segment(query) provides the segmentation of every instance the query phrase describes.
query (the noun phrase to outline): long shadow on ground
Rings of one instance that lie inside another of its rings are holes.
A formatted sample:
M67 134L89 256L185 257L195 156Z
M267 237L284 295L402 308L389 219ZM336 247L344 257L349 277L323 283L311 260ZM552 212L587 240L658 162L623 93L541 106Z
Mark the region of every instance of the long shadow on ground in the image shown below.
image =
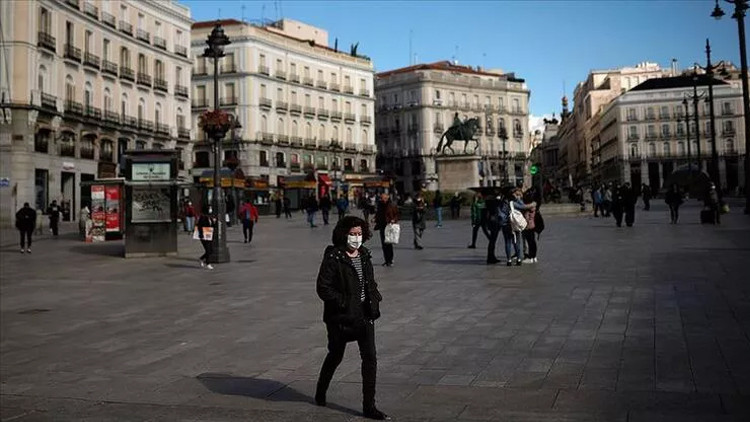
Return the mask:
M216 373L203 373L196 377L207 389L217 394L230 395L238 395L271 401L304 402L314 404L313 398L296 390L281 382L273 380L250 377L239 377L226 374ZM360 412L338 405L330 403L326 404L328 408L349 414L359 416Z

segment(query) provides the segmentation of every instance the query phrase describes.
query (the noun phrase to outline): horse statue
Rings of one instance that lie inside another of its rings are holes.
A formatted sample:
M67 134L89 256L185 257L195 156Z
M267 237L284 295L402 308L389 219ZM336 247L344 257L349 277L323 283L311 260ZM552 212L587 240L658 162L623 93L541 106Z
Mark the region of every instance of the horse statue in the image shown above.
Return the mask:
M461 140L465 141L463 154L466 154L468 145L471 140L475 142L474 152L479 146L479 142L474 137L480 127L479 118L470 118L458 125L452 126L445 131L442 136L437 147L437 152L444 154L446 149L450 150L452 155L454 151L451 147L453 141ZM443 142L444 138L447 141L443 147Z

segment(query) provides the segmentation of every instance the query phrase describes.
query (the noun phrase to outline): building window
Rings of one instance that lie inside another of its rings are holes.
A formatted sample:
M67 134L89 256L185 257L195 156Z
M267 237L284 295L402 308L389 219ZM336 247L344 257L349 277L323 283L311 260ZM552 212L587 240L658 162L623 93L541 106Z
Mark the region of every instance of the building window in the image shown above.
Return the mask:
M656 155L656 147L654 143L649 143L649 147L648 145L649 151L649 155L653 157L654 156Z
M648 125L647 129L647 133L649 137L654 137L656 136L655 131L655 126L653 125Z
M683 135L684 133L684 124L680 122L678 122L676 127L676 131L677 135Z
M671 154L671 150L670 143L668 142L664 142L663 145L663 153L665 156L669 156Z
M655 118L654 111L652 107L648 107L647 110L646 115L648 119L653 119Z
M51 13L45 8L41 6L39 13L39 20L38 24L40 32L47 34L51 34Z
M735 152L734 143L733 139L727 139L725 142L725 152L728 153L733 153Z
M722 107L722 114L729 115L733 114L732 102L723 102Z
M685 155L685 143L681 141L677 143L677 153L680 155Z
M660 112L660 118L665 119L665 118L669 118L669 110L668 106L662 106Z
M630 126L629 129L629 139L638 139L638 130L637 126Z
M732 121L728 120L723 122L723 131L725 134L729 134L734 132L734 126Z
M662 135L665 136L669 136L670 134L670 128L668 124L662 124L661 129Z
M637 143L632 143L630 146L630 157L637 157L639 156L638 145Z
M261 151L259 151L259 158L260 166L264 167L268 167L268 152L263 150Z

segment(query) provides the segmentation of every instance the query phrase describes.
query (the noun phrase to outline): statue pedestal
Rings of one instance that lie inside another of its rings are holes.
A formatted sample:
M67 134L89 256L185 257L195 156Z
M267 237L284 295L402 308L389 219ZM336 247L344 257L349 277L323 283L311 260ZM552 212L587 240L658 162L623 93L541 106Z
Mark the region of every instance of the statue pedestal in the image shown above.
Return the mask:
M443 191L459 191L466 190L471 187L476 187L480 185L479 165L481 158L479 155L444 155L435 158L437 170L439 189Z

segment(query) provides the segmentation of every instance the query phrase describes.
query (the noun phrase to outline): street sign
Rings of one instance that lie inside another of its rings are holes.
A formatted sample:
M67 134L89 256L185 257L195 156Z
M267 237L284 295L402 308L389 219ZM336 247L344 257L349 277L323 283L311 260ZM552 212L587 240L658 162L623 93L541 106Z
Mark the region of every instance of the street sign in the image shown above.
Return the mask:
M0 177L0 187L9 187L10 185L10 179L6 177L2 177L1 179Z
M538 166L536 165L531 165L529 170L531 175L536 175L538 172Z

